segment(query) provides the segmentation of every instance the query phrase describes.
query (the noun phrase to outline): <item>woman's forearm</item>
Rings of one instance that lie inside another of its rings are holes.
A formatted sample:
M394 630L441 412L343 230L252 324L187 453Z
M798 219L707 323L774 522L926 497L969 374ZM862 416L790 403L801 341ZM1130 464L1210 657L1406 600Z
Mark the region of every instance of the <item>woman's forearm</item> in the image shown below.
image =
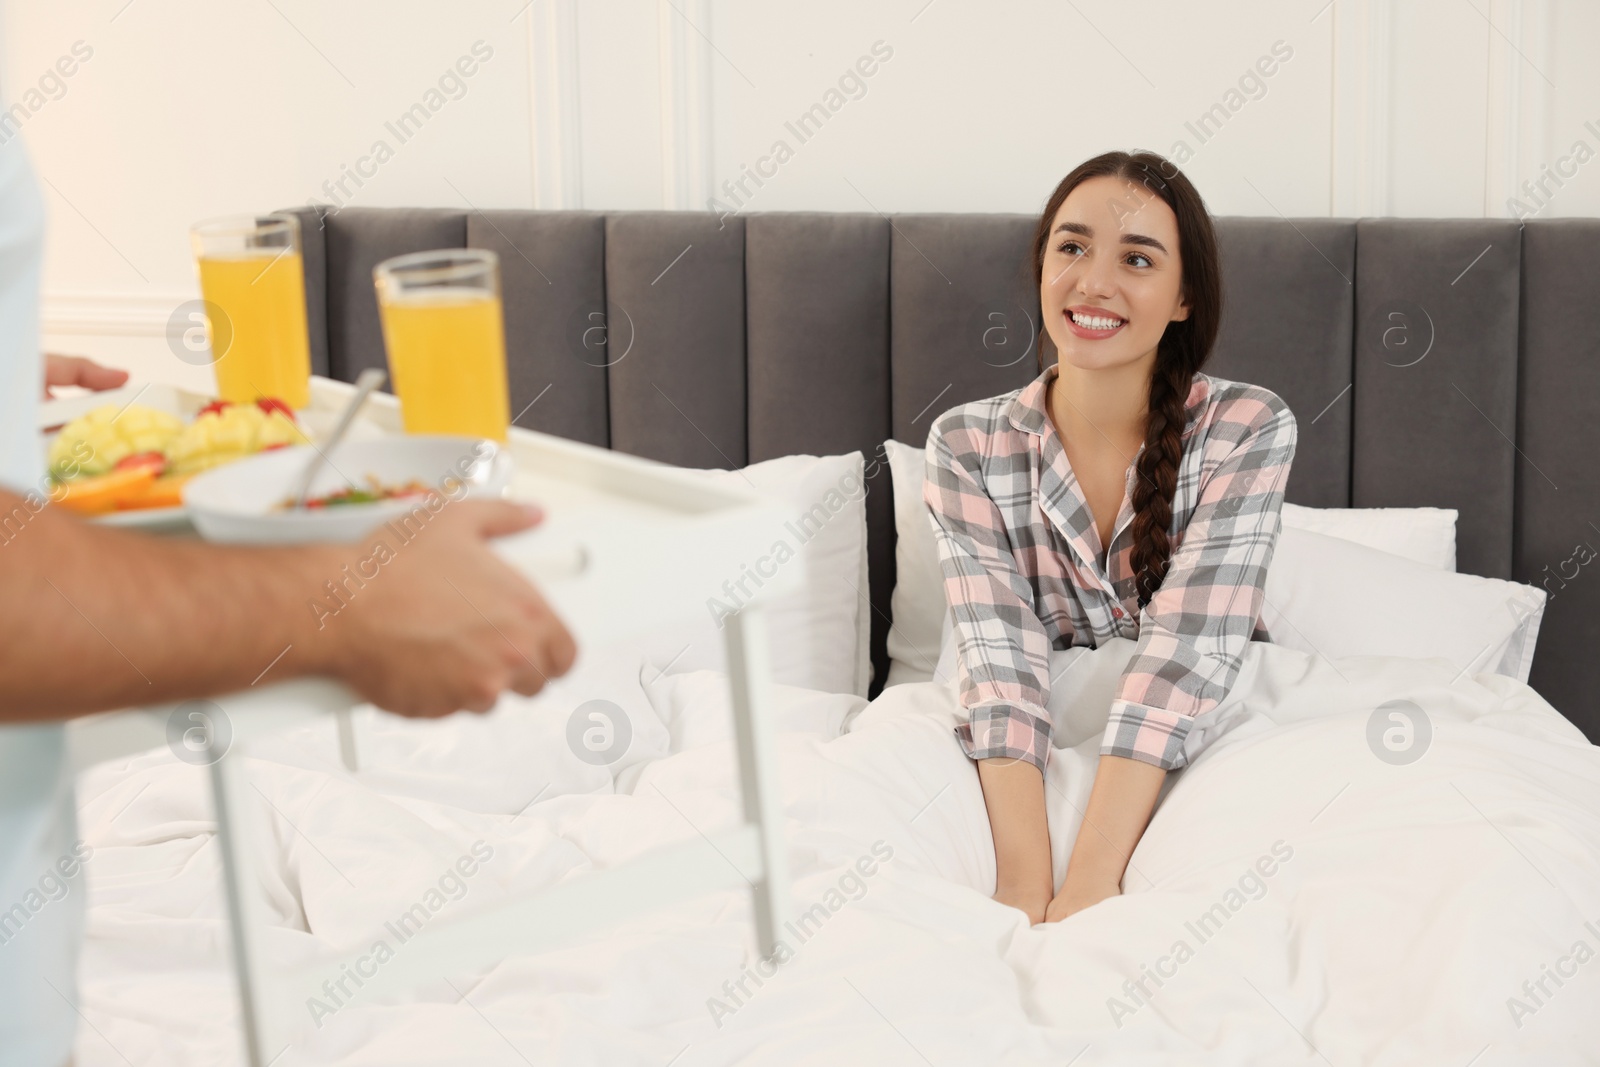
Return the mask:
M1082 881L1113 885L1120 884L1132 853L1150 820L1156 800L1167 772L1152 764L1126 757L1101 755L1081 828L1070 856L1066 878L1070 882Z
M978 771L994 842L997 871L997 891L1004 896L1037 898L1042 894L1041 908L1054 891L1043 777L1038 768L1024 760L1000 758L978 760Z

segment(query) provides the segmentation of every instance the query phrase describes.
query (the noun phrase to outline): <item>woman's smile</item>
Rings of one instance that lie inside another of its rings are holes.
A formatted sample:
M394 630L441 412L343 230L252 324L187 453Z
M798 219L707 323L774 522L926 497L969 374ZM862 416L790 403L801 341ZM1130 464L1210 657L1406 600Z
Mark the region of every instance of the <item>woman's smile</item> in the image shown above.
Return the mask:
M1128 323L1127 319L1101 308L1084 305L1065 308L1062 313L1073 335L1089 340L1105 339L1112 336Z

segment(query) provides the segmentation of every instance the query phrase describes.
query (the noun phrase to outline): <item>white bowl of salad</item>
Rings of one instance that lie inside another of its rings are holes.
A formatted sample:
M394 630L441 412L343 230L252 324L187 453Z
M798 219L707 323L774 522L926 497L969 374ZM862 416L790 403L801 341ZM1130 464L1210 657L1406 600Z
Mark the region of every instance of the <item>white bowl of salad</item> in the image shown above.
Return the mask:
M408 435L375 440L342 442L330 451L312 483L305 508L294 508L293 494L316 445L277 449L197 475L183 487L183 502L197 531L207 540L232 543L274 544L359 541L369 534L385 536L393 548L410 540L437 514L465 497L501 496L511 480L512 460L505 447L487 439L462 436Z

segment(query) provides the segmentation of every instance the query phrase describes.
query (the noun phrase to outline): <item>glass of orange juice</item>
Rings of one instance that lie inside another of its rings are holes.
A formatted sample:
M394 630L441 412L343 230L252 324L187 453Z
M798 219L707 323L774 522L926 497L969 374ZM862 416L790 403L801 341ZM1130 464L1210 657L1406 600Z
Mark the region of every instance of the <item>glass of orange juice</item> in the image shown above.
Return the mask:
M491 250L449 249L409 254L384 260L373 271L390 374L400 402L403 426L408 433L460 434L506 441L509 423L509 404L498 258Z
M204 221L191 227L191 241L198 264L219 397L238 403L249 403L263 397L277 397L296 410L309 407L310 362L303 267L298 219L286 213L229 217Z

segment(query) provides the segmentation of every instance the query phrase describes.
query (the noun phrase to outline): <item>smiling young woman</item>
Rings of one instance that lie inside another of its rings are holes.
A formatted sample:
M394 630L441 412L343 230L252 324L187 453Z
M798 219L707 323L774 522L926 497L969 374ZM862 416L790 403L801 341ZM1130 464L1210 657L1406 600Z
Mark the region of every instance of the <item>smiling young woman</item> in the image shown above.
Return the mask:
M1171 505L1161 515L1159 475L1175 477L1187 384L1212 346L1220 317L1220 281L1213 233L1202 203L1185 180L1192 202L1176 192L1192 233L1181 235L1178 213L1140 181L1113 173L1086 176L1078 184L1058 186L1034 241L1034 252L1045 330L1059 352L1058 374L1047 396L1050 415L1093 511L1102 552L1109 543L1124 496L1124 478L1138 448L1154 439L1159 449L1146 459L1132 497L1133 510L1150 530L1134 538L1146 552L1137 569L1158 581ZM1158 350L1170 322L1189 324L1175 333L1163 374L1156 375ZM1186 296L1180 247L1189 250L1192 295Z
M941 415L930 429L925 497L934 514L942 567L959 647L958 689L968 721L955 732L967 755L976 761L995 844L997 900L1022 909L1034 921L1057 920L1117 893L1131 853L1145 830L1168 770L1180 768L1200 753L1188 738L1195 720L1217 706L1234 683L1246 641L1271 639L1259 621L1262 588L1281 524L1281 505L1296 443L1295 416L1269 389L1203 374L1221 319L1221 271L1212 222L1197 191L1172 163L1153 153L1110 152L1080 164L1057 186L1040 217L1030 252L1044 323L1059 358L1046 368L1040 338L1038 379L1013 393L959 406ZM1119 638L1137 641L1112 702L1092 792L1058 891L1046 817L1044 781L1051 744L1049 652Z

